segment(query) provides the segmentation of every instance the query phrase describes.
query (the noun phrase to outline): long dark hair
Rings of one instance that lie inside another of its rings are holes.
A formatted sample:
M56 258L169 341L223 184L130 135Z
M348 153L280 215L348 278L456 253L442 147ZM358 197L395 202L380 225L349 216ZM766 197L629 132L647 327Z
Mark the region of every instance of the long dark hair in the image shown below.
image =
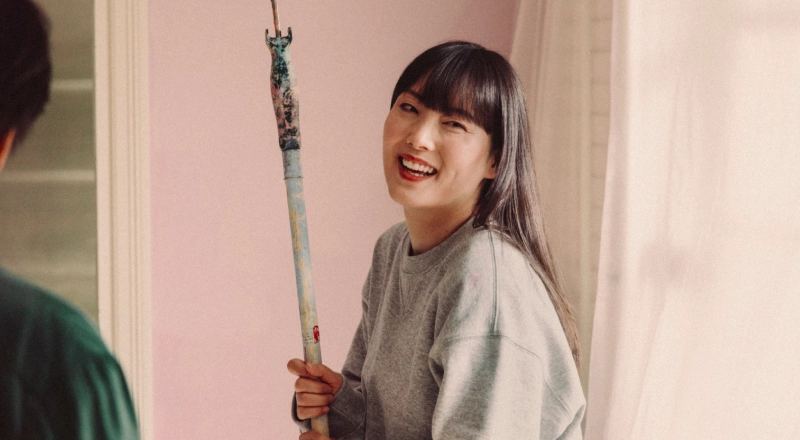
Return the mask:
M534 171L528 118L522 86L513 68L500 54L473 43L453 40L428 49L411 62L401 75L394 89L391 102L392 107L398 96L419 83L420 101L427 107L447 114L456 109L468 112L473 120L492 136L490 152L496 167L496 178L483 181L475 211L473 227L485 226L502 234L524 254L543 281L557 313L571 350L576 366L580 367L581 357L577 326L547 243Z

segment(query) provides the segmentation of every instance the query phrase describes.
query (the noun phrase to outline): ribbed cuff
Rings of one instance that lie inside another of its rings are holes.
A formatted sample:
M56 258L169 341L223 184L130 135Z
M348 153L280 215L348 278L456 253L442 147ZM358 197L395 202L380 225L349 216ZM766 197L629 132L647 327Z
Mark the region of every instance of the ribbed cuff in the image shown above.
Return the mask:
M364 397L361 393L352 387L349 380L344 379L342 386L335 396L334 402L330 406L329 419L329 425L332 436L336 432L336 438L345 438L364 429L364 422L366 417Z

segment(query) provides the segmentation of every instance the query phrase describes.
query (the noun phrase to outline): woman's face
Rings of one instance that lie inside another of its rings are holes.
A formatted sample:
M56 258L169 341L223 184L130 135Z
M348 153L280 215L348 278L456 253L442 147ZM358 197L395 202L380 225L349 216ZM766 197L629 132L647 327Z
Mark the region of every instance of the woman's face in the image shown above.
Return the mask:
M399 95L385 122L383 140L384 171L389 193L392 198L404 207L407 216L416 212L457 217L464 220L471 216L477 202L482 180L495 178L495 169L489 154L492 137L483 129L461 114L444 114L426 107L420 102L414 85L411 90Z

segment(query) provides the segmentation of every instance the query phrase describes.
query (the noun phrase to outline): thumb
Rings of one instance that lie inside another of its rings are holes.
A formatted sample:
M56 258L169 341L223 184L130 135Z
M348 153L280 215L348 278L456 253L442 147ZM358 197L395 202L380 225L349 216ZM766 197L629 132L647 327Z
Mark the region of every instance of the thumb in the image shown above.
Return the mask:
M322 381L330 385L334 388L334 395L341 386L343 380L341 375L335 372L323 364L315 364L305 363L306 371L312 376L318 378Z

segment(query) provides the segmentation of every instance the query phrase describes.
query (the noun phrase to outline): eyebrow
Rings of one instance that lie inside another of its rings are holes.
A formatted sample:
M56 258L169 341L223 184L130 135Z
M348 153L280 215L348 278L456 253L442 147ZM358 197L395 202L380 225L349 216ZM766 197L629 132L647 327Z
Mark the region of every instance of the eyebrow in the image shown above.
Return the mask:
M448 116L459 116L465 119L471 123L478 124L472 114L462 109L447 106L442 113ZM412 96L418 100L421 104L427 106L424 102L423 96L415 91L409 89L403 92Z

